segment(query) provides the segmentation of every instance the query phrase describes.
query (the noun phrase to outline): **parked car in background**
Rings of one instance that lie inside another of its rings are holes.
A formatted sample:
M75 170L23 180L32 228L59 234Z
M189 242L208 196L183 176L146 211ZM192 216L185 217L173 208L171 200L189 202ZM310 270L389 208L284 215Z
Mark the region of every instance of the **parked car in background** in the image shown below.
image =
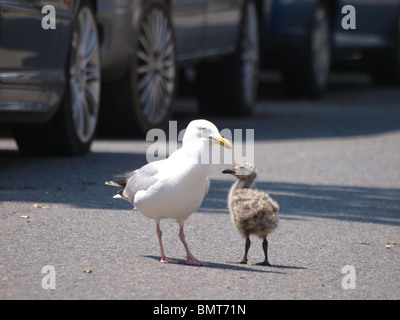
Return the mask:
M138 131L144 133L155 127L165 128L172 112L175 93L178 81L178 68L183 67L195 67L197 71L197 95L200 108L203 114L215 113L245 115L250 114L255 101L258 78L259 46L259 35L258 18L263 1L245 0L186 0L168 1L150 0L150 1L129 1L130 8L126 8L126 4L118 4L113 1L102 1L99 7L98 18L103 46L104 59L102 59L104 84L103 98L104 106L101 123L106 132L116 132L120 134L130 134Z
M47 11L46 7L43 14L44 1L0 1L0 122L14 125L15 138L21 151L28 153L54 153L79 154L87 151L93 138L98 118L100 94L100 56L98 36L93 3L87 2L47 1L53 7ZM47 28L54 23L53 28Z
M279 0L271 0L268 4L267 17L266 22L263 26L262 49L262 60L264 66L282 71L285 87L289 93L299 95L318 96L325 90L330 70L331 63L341 60L358 58L363 60L376 83L399 83L400 75L400 0L388 0L384 1L376 0L299 0L295 1ZM355 11L355 29L343 29L342 21L349 12L345 9L342 14L342 8L349 5L353 6Z
M198 71L198 96L201 109L205 112L245 115L250 113L254 104L258 79L259 43L259 33L258 20L262 6L262 0L157 0L135 1L90 0L0 1L0 122L13 125L16 140L20 150L28 154L81 154L88 151L101 116L101 123L106 129L124 134L139 133L144 134L153 127L165 128L172 113L177 83L178 69L182 66L195 66ZM55 10L52 14L49 5Z

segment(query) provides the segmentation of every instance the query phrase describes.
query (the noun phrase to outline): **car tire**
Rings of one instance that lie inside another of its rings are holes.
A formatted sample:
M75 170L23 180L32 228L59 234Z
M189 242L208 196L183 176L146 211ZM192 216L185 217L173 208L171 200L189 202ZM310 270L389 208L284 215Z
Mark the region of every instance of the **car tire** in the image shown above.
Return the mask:
M176 63L176 42L169 8L164 1L153 0L145 2L139 21L137 43L129 69L121 79L107 84L104 99L105 106L101 121L101 130L104 134L129 136L144 135L152 128L166 129L172 114L178 78Z
M235 51L233 54L214 62L201 62L197 68L197 97L201 113L207 115L219 115L246 116L251 114L255 104L258 84L259 66L259 44L260 40L258 18L255 1L245 1L242 20L239 32L239 37Z
M383 51L376 52L367 54L367 61L373 81L375 85L393 85L400 84L400 11L394 28L394 36L393 45L389 48Z
M329 9L327 2L320 2L316 7L313 14L308 36L302 49L287 55L283 72L285 90L291 95L295 96L318 97L324 92L326 88L330 70L332 36Z
M52 155L80 155L88 152L96 131L100 102L101 71L99 41L94 11L89 2L83 1L73 24L73 29L70 41L68 59L66 67L67 83L62 101L54 117L47 123L43 125L21 125L14 127L14 134L20 151L25 154Z

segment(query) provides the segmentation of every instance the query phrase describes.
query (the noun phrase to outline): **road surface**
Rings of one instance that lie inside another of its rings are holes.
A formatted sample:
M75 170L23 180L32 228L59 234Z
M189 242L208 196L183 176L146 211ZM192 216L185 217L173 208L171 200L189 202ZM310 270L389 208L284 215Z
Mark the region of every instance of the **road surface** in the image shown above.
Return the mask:
M84 157L70 158L23 157L18 153L14 141L8 137L0 138L0 299L400 299L400 89L393 87L373 88L364 77L333 78L327 94L317 101L289 99L282 95L281 86L270 82L262 83L255 115L244 120L226 117L208 118L220 129L254 129L254 159L258 172L257 187L267 192L279 202L281 209L278 229L269 236L269 267L254 265L264 259L260 239L252 238L248 265L234 264L243 257L244 241L231 223L226 201L228 191L234 179L219 172L230 165L215 164L210 171L211 189L200 209L186 221L185 231L191 250L198 259L209 262L209 267L163 264L159 262L160 255L154 222L133 211L129 203L111 198L118 189L104 185L104 181L121 175L145 164L150 141L100 138L94 142L91 153ZM185 252L178 236L179 227L174 221L162 220L164 246L168 257L184 260ZM191 120L199 117L193 99L179 99L177 108L181 111L174 115L180 131Z

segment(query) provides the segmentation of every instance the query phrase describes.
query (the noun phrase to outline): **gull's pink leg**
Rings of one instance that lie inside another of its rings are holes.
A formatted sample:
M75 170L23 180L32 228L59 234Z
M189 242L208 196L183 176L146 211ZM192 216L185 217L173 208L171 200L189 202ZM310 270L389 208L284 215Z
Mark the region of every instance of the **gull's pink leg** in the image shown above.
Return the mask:
M157 226L156 231L158 237L160 248L161 254L161 258L160 262L165 263L175 263L175 264L179 263L179 261L167 258L165 255L163 247L162 238L162 232L159 225L159 221L156 222Z
M186 242L185 237L183 230L183 225L184 224L180 225L180 229L179 236L186 250L187 254L186 261L184 262L190 265L205 266L209 266L209 264L198 260L192 255Z

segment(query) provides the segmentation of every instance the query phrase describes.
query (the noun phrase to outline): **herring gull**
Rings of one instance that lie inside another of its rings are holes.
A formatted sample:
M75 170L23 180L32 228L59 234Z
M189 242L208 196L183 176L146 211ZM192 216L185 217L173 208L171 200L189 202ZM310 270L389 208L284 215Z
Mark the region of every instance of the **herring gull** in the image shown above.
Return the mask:
M136 209L145 216L156 221L156 230L161 252L161 263L179 263L165 256L162 240L162 232L160 228L160 220L164 218L171 218L176 219L180 227L179 236L187 254L185 262L189 264L202 266L207 264L196 259L192 254L185 239L183 228L185 220L199 208L210 187L210 180L206 177L210 166L209 160L204 161L204 154L210 155L212 143L216 143L228 148L232 147L231 142L221 136L216 126L209 121L200 119L191 121L186 129L182 143L182 147L174 152L167 159L151 162L134 171L130 178L107 181L105 184L124 188L113 197L126 200L133 204Z
M271 232L276 229L278 222L278 218L277 214L279 209L279 204L266 193L256 189L252 188L254 182L257 175L254 167L251 163L244 162L244 163L235 165L232 168L223 170L222 173L235 175L238 179L233 185L230 190L228 198L228 204L232 219L237 229L246 239L244 256L240 263L247 264L247 257L250 246L250 235L253 234L263 239L262 243L265 259L260 265L270 265L268 258L268 246L267 235Z

